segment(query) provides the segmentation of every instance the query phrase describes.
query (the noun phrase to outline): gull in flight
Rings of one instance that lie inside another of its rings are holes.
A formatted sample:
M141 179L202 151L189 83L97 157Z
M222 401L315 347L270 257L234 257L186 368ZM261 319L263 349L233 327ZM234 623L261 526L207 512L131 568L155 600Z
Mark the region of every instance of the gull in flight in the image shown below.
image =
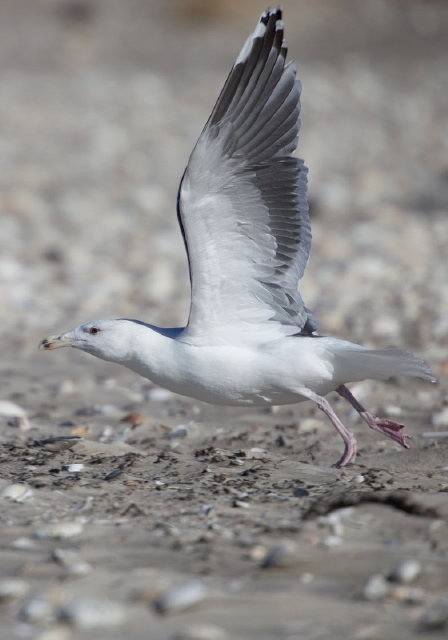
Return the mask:
M307 264L311 245L311 233L306 192L308 172L302 160L292 157L298 142L301 85L296 79L295 63L285 64L287 51L280 8L264 11L252 35L247 39L227 79L216 104L190 156L178 193L178 218L188 257L191 283L191 308L186 328L161 328L133 319L99 320L78 326L68 332L43 339L39 348L48 350L69 345L107 361L116 362L174 392L212 404L236 406L264 406L294 404L310 399L326 414L343 439L345 450L335 466L341 467L356 460L356 436L343 425L324 396L334 390L355 408L367 425L408 449L403 425L368 413L344 384L366 379L385 380L393 376L419 377L434 383L435 379L424 361L401 349L373 350L337 338L318 335L316 321L300 296L299 284Z

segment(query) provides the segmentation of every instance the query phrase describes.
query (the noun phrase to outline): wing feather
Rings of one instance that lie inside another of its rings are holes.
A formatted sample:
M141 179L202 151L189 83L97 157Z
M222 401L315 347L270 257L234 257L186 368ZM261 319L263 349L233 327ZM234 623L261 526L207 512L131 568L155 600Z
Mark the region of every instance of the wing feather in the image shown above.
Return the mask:
M284 42L280 9L264 11L254 32L246 42L231 71L209 119L191 155L179 189L178 215L189 258L192 296L189 321L182 339L204 339L225 329L253 331L253 324L264 325L272 332L275 326L282 334L311 334L318 327L310 312L304 305L297 287L307 265L311 242L311 232L306 195L307 171L302 160L291 157L298 141L301 85L296 79L296 69L293 63L285 64L287 48Z

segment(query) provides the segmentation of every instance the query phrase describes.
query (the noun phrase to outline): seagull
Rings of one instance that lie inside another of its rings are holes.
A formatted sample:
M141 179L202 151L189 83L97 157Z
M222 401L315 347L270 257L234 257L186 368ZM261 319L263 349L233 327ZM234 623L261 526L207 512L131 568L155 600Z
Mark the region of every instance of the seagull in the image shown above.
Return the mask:
M38 348L46 350L70 346L107 361L116 362L172 392L217 405L242 406L288 405L311 400L330 420L344 441L343 455L333 466L342 467L355 461L357 450L355 435L344 426L325 397L332 390L347 400L370 427L408 449L404 425L369 413L351 393L345 384L366 379L385 380L393 376L417 377L436 382L426 362L402 349L373 350L338 338L317 334L318 324L299 293L299 284L307 265L311 244L311 231L307 199L307 169L302 160L292 156L298 144L301 87L293 61L287 64L281 8L266 10L240 52L206 124L192 152L180 184L177 205L178 219L188 257L191 286L191 306L186 328L160 328L135 319L109 319L85 323L65 333L44 338Z

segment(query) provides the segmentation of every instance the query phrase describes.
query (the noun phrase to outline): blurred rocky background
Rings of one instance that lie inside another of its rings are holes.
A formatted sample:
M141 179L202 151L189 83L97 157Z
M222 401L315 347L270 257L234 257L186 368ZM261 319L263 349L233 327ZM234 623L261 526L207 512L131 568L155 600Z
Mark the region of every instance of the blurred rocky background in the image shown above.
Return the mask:
M5 349L28 358L42 335L68 329L78 323L102 317L134 317L167 326L184 324L188 316L189 294L188 268L175 215L176 190L188 157L240 47L266 5L264 0L0 0L0 330ZM333 333L374 347L405 346L419 352L441 368L448 355L448 2L433 0L283 0L289 56L296 59L303 86L301 139L298 152L309 168L309 190L314 240L312 256L301 291L320 321L322 333Z

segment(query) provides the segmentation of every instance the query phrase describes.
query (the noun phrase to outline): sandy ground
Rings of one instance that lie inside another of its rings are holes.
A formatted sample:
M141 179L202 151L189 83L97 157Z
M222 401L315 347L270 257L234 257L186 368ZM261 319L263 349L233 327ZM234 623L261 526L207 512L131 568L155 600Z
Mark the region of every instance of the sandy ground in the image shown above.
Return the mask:
M407 380L357 384L355 392L370 409L406 423L412 446L408 451L368 430L341 399L329 396L337 412L359 439L357 463L342 470L330 468L341 452L340 438L312 404L272 410L216 408L163 392L132 373L69 350L40 354L35 348L41 337L98 317L134 317L165 325L183 324L189 310L188 272L174 212L177 184L192 147L235 56L264 2L134 1L0 1L0 333L3 353L0 368L0 627L3 638L71 639L148 638L160 640L279 639L283 640L445 638L448 627L448 438L424 438L424 432L447 431L448 318L446 201L448 195L447 8L443 2L284 2L288 43L304 84L301 153L309 167L314 247L302 292L323 330L374 347L403 346L426 358L440 379L437 385Z

